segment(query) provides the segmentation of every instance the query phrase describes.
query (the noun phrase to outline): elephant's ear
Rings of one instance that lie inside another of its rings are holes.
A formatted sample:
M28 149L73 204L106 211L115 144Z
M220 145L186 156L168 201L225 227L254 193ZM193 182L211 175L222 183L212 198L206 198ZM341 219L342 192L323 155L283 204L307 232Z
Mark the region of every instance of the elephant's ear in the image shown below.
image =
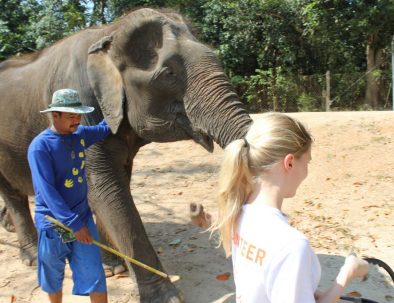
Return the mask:
M171 29L169 19L162 14L152 9L144 8L133 12L123 19L121 25L114 33L113 38L113 42L111 46L111 55L113 52L115 60L120 60L127 68L133 72L140 71L151 71L155 69L159 58L159 51L163 46L165 39L175 40L174 34L169 33L176 29ZM129 88L128 84L125 89Z
M118 130L123 117L123 100L124 98L122 78L120 73L116 67L108 53L112 40L112 36L107 36L91 46L88 51L87 70L89 80L104 116L114 135Z

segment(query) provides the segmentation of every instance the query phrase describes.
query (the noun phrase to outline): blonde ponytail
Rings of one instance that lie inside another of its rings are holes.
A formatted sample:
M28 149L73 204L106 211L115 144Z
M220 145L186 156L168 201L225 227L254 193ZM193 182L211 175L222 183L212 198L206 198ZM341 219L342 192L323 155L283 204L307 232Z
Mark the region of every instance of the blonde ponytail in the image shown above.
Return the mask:
M264 172L269 170L275 164L288 154L294 154L295 157L299 157L308 150L312 142L311 135L300 122L284 114L278 113L266 113L257 121L252 124L245 138L233 141L225 149L220 172L219 177L218 210L218 217L216 221L210 229L211 233L217 230L220 232L220 243L222 244L227 256L231 255L231 247L232 237L237 227L238 220L243 206L253 189L253 178L259 176Z
M250 171L248 161L249 155L249 145L245 138L231 142L225 149L222 167L219 176L219 182L218 205L219 203L218 219L210 229L212 232L216 230L220 230L220 242L222 243L227 256L231 255L231 237L233 233L233 228L236 224L243 205L245 202L252 189L252 175Z

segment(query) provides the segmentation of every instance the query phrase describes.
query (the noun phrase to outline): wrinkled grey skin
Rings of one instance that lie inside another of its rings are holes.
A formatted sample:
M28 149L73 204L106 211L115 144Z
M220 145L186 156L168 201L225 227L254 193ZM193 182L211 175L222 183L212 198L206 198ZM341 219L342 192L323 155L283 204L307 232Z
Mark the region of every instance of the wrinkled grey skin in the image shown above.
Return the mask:
M233 140L244 136L252 120L244 110L211 50L196 40L189 31L181 16L173 13L164 14L150 9L141 9L131 13L114 24L82 31L53 45L39 53L8 60L0 64L0 191L17 233L21 249L21 258L27 264L32 264L36 255L36 234L28 207L27 195L34 195L26 154L28 146L32 139L48 125L47 118L38 111L47 107L55 90L68 87L79 91L84 104L96 107L95 112L85 116L84 124L95 125L105 116L113 134L104 141L91 147L87 154L87 168L89 187L89 202L108 241L123 253L160 270L164 270L147 236L129 189L132 170L133 159L140 147L151 142L167 142L192 139L211 152L215 140L222 148ZM141 302L182 302L181 296L171 283L144 269L128 264L129 269L134 271Z

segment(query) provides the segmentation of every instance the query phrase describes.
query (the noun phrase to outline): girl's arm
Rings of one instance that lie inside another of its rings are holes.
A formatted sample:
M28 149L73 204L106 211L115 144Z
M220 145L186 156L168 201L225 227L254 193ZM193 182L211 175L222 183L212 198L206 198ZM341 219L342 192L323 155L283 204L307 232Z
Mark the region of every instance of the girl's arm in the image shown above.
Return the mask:
M339 273L335 281L332 285L327 291L323 292L318 291L315 293L316 303L334 303L339 302L340 297L343 293L346 287L353 279L358 277L363 278L367 275L368 271L368 262L362 259L358 258L353 254L350 254L346 259L344 264L341 268Z

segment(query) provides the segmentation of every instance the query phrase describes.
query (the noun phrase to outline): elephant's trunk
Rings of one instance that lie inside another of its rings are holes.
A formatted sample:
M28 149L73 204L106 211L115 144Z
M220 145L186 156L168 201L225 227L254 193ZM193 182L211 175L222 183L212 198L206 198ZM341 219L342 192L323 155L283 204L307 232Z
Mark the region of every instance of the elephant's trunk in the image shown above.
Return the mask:
M186 112L195 130L205 133L223 148L228 145L231 141L244 137L252 120L243 106L228 79L217 62L211 51L206 51L202 57L196 62L186 69L192 71L187 77L187 84L188 88L187 93L184 99Z

